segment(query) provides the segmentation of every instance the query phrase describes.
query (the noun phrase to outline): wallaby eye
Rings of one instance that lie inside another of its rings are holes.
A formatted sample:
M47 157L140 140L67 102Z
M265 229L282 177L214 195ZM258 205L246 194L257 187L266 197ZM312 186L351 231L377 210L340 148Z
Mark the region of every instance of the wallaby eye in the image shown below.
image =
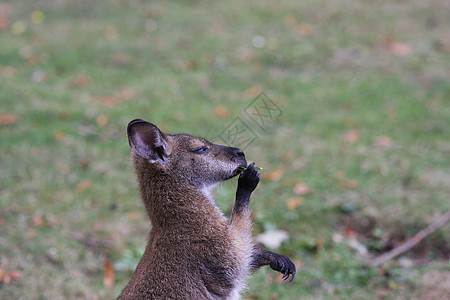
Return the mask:
M205 154L209 152L209 148L206 146L202 146L198 148L193 151L194 153L199 154Z

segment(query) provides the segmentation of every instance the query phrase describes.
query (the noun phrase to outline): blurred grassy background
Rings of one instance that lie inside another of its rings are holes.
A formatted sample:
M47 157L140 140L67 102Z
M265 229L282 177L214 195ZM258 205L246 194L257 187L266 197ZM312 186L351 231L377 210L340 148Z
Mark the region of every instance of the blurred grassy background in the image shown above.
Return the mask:
M249 282L246 299L450 299L449 226L436 232L411 253L380 268L371 268L347 242L354 239L373 256L390 249L419 230L450 208L450 1L367 1L225 1L210 3L198 1L85 1L20 1L0 1L0 299L106 299L115 297L128 282L149 230L148 218L139 199L134 175L129 162L125 127L132 118L143 118L172 133L184 132L214 138L263 90L284 112L263 131L253 127L259 138L246 148L246 157L264 167L263 178L252 200L256 234L274 228L288 231L290 238L277 251L294 259L299 270L293 284L280 283L278 275L269 270L259 270ZM236 181L232 180L216 189L216 198L223 211L230 212Z

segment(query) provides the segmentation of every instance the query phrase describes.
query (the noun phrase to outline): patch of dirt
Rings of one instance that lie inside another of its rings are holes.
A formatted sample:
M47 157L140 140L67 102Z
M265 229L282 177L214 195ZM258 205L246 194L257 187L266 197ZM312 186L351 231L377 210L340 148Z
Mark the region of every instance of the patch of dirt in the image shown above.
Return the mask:
M398 246L430 224L417 223L411 224L399 222L387 225L383 221L371 216L361 215L356 213L354 214L342 216L337 222L337 227L345 236L354 237L359 241L366 246L370 253L377 256ZM405 255L419 263L425 263L431 260L450 260L450 236L445 234L445 226L423 240Z

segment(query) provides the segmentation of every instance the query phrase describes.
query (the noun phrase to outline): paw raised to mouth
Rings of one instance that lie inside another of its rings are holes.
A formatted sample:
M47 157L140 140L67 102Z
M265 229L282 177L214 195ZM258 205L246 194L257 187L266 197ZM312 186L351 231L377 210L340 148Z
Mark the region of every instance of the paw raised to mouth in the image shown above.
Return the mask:
M248 168L244 166L240 166L236 169L240 172L238 173L241 173L247 169ZM257 172L258 171L263 170L263 168L261 167L256 167Z

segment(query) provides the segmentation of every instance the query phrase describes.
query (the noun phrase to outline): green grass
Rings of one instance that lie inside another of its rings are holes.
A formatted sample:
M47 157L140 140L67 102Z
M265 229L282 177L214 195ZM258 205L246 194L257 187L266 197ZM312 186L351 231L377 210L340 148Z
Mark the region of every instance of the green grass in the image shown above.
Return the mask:
M11 114L17 116L16 122L0 125L0 268L8 272L19 270L22 276L8 284L0 282L0 299L106 299L115 297L128 282L132 272L125 267L136 263L150 225L138 195L135 178L130 165L125 127L132 118L143 118L172 133L184 132L214 138L237 116L248 122L259 138L245 149L247 158L262 167L263 178L252 199L256 233L275 228L289 231L290 239L277 251L294 259L299 269L293 284L280 283L272 270L259 270L250 281L246 297L250 299L413 299L441 299L449 297L449 264L438 256L437 248L448 249L450 239L448 226L428 238L422 254L409 255L413 266L406 267L394 260L381 270L369 267L348 245L333 242L333 233L345 230L341 220L372 220L383 238L403 232L403 238L409 237L449 209L450 179L450 54L448 6L444 0L437 0L425 5L420 1L231 1L208 4L197 1L30 1L6 1L10 26L0 31L0 115ZM263 131L250 122L243 111L259 90L263 90L284 112ZM227 212L231 210L236 183L235 179L216 188L217 203ZM312 191L303 196L301 206L294 210L287 209L286 202L296 196L293 190L298 181L307 184ZM97 239L112 241L112 248L86 246L73 237L78 233ZM103 286L104 260L112 262L115 267L116 282L112 288ZM43 11L45 18L42 23L34 24L30 15L37 10ZM256 48L251 43L256 35L265 36L265 48ZM275 181L263 177L279 168L285 173ZM228 116L216 117L213 110L219 105L227 107ZM375 245L381 240L359 236L361 243ZM342 213L342 207L350 207L350 216ZM344 187L349 180L356 182L355 187ZM346 140L350 131L354 142ZM16 31L25 24L25 32ZM364 226L357 222L354 229Z

